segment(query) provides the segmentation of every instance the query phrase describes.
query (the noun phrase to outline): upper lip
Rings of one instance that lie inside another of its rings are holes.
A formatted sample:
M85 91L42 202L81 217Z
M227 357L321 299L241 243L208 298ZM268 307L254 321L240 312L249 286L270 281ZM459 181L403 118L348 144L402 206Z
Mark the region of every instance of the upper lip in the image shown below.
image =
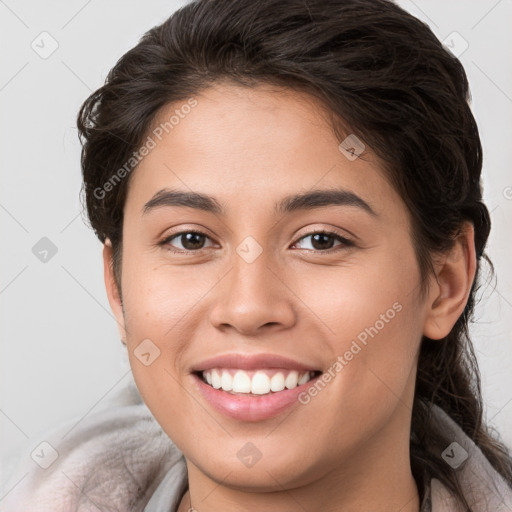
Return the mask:
M246 370L252 370L274 368L279 368L303 371L317 371L317 369L310 366L288 358L274 354L250 354L231 353L210 358L202 361L192 366L191 372L199 372L215 368L230 368Z

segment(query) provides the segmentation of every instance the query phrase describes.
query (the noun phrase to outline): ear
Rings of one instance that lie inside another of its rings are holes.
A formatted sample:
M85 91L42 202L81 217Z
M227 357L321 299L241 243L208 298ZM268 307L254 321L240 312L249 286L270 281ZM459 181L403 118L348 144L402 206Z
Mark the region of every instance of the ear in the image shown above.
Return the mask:
M106 239L104 244L103 251L104 275L104 280L109 303L118 325L119 333L122 341L126 346L126 333L123 309L122 298L117 285L115 281L113 267L113 251L110 239Z
M474 279L476 271L476 259L474 243L474 226L467 221L463 226L451 250L443 255L436 263L436 276L431 280L427 303L427 315L425 321L423 335L431 339L441 339L448 335L465 308Z

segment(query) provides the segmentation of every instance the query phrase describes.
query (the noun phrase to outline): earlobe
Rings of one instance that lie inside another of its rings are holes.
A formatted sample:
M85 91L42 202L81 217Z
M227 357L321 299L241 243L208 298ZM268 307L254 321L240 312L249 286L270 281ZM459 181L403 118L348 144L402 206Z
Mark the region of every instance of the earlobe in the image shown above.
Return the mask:
M447 336L464 310L469 296L476 272L476 257L474 243L474 229L472 224L468 222L463 227L453 246L436 264L436 277L433 276L426 305L428 309L425 321L423 335L431 339L441 339Z
M111 242L107 237L104 244L103 251L104 279L107 295L111 309L116 319L121 339L125 345L126 343L126 334L123 309L122 300L114 275L113 264L113 250Z

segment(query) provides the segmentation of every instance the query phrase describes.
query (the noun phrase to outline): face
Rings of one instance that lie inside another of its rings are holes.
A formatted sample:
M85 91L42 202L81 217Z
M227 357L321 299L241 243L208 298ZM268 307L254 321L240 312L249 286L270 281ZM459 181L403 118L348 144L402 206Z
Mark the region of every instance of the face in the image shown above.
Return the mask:
M132 175L124 211L121 289L124 309L112 306L125 332L131 366L140 394L163 429L185 455L190 470L239 488L268 489L305 485L324 476L366 470L370 460L378 460L408 438L418 350L427 313L419 294L420 274L411 239L409 215L403 201L388 182L376 157L366 148L359 156L344 152L315 100L301 93L262 86L252 89L219 83L196 97L192 108L182 108L187 102L170 105L160 112L152 129L169 120L177 109L181 114L161 140L148 132L156 143ZM191 194L210 196L209 200Z

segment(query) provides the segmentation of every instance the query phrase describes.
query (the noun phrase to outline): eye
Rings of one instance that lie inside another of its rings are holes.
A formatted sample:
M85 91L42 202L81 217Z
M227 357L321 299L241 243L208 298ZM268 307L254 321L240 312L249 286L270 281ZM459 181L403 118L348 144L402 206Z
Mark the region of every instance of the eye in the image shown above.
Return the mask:
M170 250L177 252L194 252L206 248L205 242L210 239L205 233L198 231L184 231L172 235L164 239L160 244L166 246L170 246ZM326 252L333 249L333 243L337 240L340 242L338 246L334 246L334 250L338 250L355 245L352 241L334 232L322 231L316 231L300 238L294 245L296 245L307 238L311 238L311 249L305 248L317 252ZM176 239L182 246L177 248L172 242Z
M206 234L199 231L185 231L173 235L168 237L161 242L161 244L167 246L167 245L171 246L171 250L178 252L195 251L200 250L204 248L205 239L210 239ZM175 247L171 242L175 239L177 239L181 245L181 247Z
M312 250L315 250L317 252L326 252L333 248L333 244L336 239L341 243L333 250L337 250L352 246L355 244L352 241L334 232L320 231L316 231L300 238L298 242L295 243L295 245L301 241L311 237L311 242Z

